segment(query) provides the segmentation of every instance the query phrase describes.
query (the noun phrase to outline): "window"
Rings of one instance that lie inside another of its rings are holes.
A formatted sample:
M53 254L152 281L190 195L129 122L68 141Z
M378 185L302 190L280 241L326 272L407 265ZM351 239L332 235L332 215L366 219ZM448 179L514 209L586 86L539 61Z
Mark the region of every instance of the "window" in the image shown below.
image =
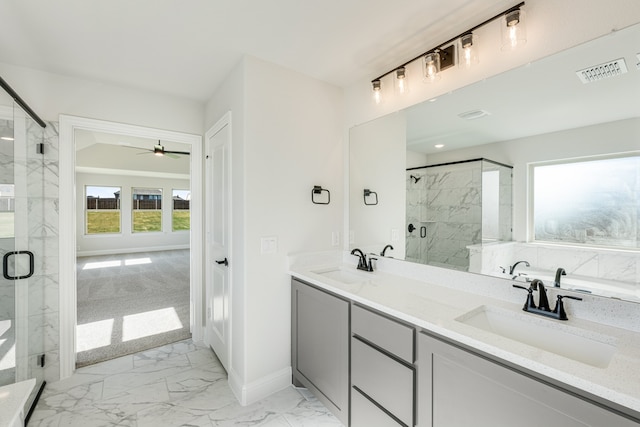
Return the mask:
M533 216L534 240L559 243L582 244L623 248L640 248L640 155L622 157L570 162L533 166Z
M190 230L190 190L180 190L174 189L172 192L172 230L175 231Z
M85 207L86 217L86 235L99 234L121 233L121 216L120 203L121 187L87 186L85 188L86 203Z
M157 232L162 231L162 189L138 188L132 188L132 210L133 224L132 229L134 233L145 232Z

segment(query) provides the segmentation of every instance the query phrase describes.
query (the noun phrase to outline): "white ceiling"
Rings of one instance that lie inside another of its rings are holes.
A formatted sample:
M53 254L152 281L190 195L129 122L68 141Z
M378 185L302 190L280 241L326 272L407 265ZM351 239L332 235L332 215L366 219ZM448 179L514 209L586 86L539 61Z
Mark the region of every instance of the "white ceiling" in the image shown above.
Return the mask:
M110 0L106 1L70 0L0 1L0 61L55 73L207 101L243 55L248 54L342 87L363 79L368 80L517 3L512 0L393 0L329 0L315 1L293 0Z
M640 74L640 49L640 23L522 67L474 84L441 97L433 102L425 102L404 110L407 122L407 144L409 150L426 153L453 150L476 145L516 139L524 137L636 117L640 117ZM586 84L582 83L576 75L576 71L615 60L624 57L628 70L626 74ZM459 114L476 110L485 110L491 114L482 118L467 120L460 118ZM444 144L443 149L435 149L434 144Z
M158 140L99 132L82 130L75 130L76 156L76 170L82 172L150 176L185 179L189 179L190 169L190 160L188 155L156 156L152 153L153 147L158 144ZM175 151L189 152L191 147L187 144L173 142L164 140L159 142L166 150Z

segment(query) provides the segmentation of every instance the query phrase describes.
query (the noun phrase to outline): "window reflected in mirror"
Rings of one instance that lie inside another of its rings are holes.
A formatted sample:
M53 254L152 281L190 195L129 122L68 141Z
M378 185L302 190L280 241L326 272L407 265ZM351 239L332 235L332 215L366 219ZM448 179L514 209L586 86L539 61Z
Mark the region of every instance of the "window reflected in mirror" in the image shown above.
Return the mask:
M533 166L533 220L534 240L539 241L570 244L580 244L620 248L640 248L640 155L575 161Z

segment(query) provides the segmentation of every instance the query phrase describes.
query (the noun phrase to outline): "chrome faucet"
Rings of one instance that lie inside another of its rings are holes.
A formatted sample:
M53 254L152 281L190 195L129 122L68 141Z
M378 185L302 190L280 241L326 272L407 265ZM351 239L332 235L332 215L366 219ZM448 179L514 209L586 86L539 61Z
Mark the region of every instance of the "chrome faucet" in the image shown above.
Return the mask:
M351 254L359 257L358 266L357 264L357 269L370 272L374 272L372 261L378 259L376 258L370 257L368 261L366 256L361 250L356 248L351 251Z
M514 273L515 269L520 263L524 263L527 267L531 267L530 266L529 262L525 261L526 260L522 260L513 264L513 265L509 267L509 275L512 276L513 279L515 279Z
M383 249L380 254L381 256L385 256L385 254L387 249L394 250L393 246L389 244L387 244Z
M566 271L562 268L558 268L556 271L555 279L554 283L554 287L556 287L560 288L560 286L561 276L562 276L566 275Z

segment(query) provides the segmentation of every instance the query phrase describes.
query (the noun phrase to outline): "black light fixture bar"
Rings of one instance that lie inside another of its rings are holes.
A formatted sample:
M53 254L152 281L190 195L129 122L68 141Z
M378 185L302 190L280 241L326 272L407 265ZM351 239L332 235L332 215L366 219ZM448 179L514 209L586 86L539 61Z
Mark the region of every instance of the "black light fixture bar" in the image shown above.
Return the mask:
M46 128L46 124L26 103L10 86L1 76L0 79L0 85L13 99L20 107L28 113L30 117L34 119L42 128Z
M471 33L477 29L493 21L502 17L511 12L520 8L525 5L525 2L523 1L506 10L461 33L454 37L430 49L408 61L398 66L393 69L388 71L376 78L371 81L372 83L376 81L380 80L384 77L392 73L398 69L404 67L413 62L436 50L441 48L469 33Z

